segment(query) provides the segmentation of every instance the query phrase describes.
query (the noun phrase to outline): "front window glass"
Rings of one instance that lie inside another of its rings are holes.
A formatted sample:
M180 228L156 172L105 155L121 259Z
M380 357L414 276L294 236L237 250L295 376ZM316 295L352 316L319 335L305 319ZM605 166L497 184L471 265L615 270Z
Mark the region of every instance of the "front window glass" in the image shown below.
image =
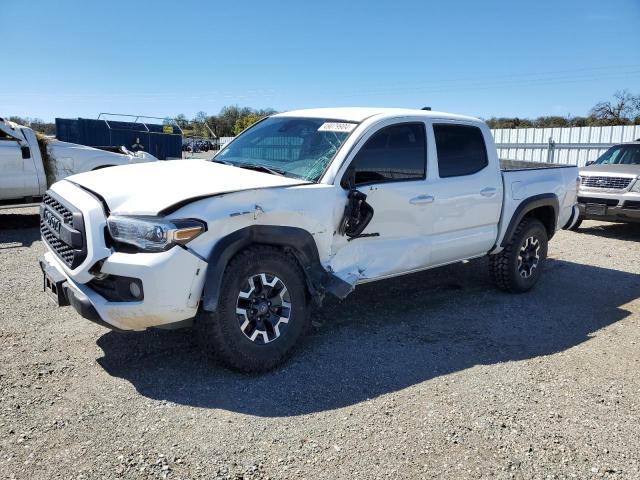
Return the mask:
M604 165L609 164L638 165L640 165L640 145L618 145L620 146L615 146L606 151L603 155L598 158L595 163Z
M226 148L217 155L214 160L245 167L250 166L271 169L287 176L317 182L350 133L357 125L356 123L314 118L301 118L271 117L257 124L243 133Z
M382 129L369 138L357 154L349 167L349 171L354 174L355 185L424 179L426 171L426 152L425 129L423 123L408 123L404 124L394 125ZM344 179L343 186L348 185L348 180Z

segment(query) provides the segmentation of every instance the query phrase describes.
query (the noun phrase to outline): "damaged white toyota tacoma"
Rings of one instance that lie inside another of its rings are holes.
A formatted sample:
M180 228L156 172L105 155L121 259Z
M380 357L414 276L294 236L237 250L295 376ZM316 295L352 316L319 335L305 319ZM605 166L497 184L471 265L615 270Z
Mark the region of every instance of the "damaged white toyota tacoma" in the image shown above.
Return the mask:
M327 293L343 299L359 284L489 255L491 273L499 289L520 293L531 289L541 276L547 253L547 242L559 228L570 228L579 216L576 201L578 174L577 167L499 161L489 127L476 118L421 110L340 108L294 111L268 117L246 130L209 161L172 161L124 166L71 176L51 186L41 205L41 234L48 251L41 259L45 289L59 306L72 305L80 315L108 328L123 331L194 326L206 351L230 367L244 371L269 370L287 357L308 327L310 307L319 305Z

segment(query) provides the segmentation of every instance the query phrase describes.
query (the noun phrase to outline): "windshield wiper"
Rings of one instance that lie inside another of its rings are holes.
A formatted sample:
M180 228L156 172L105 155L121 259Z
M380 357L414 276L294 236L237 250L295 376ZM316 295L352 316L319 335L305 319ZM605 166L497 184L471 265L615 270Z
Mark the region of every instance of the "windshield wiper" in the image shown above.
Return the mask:
M216 159L215 157L211 159L212 162L219 163L221 164L233 166L233 164L224 160L218 159Z
M283 171L284 170L275 169L261 165L241 163L234 163L233 165L237 167L256 171L260 171L271 174L281 176L287 176L287 172Z

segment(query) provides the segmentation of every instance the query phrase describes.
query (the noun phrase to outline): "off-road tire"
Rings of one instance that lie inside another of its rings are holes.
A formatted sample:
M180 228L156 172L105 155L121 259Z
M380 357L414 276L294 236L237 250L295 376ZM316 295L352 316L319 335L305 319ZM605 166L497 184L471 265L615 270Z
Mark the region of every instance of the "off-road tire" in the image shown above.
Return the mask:
M536 284L540 276L546 260L548 245L548 237L546 229L540 221L534 218L524 218L514 232L509 242L499 254L490 255L489 261L490 273L497 287L505 291L513 293L520 293L528 291ZM539 243L537 266L531 269L531 275L524 279L519 269L519 255L527 240L534 237Z
M206 354L211 358L231 369L243 372L264 372L272 369L288 358L309 327L310 317L307 306L308 302L304 274L294 257L277 248L268 246L255 246L238 253L229 263L225 270L220 293L218 307L216 313L201 311L196 318L195 329L199 341ZM291 301L290 317L284 332L278 337L268 343L258 344L248 338L241 329L236 311L239 294L248 278L261 273L277 276L285 285Z

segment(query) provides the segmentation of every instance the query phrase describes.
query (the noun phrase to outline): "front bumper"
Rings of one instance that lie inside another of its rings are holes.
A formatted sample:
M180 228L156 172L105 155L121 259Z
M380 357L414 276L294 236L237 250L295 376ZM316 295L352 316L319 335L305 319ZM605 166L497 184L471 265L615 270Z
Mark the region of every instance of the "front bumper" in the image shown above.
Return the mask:
M114 330L142 330L152 327L171 328L175 325L183 325L195 316L203 287L207 264L199 258L182 248L176 247L166 252L147 254L124 254L116 253L105 259L100 271L111 275L126 276L134 276L142 281L145 291L144 300L127 302L107 300L87 284L79 283L67 274L60 261L51 251L47 252L40 260L40 266L49 279L54 279L57 284L58 306L71 305L83 317L93 322Z
M624 204L621 206L605 206L602 214L598 213L594 213L592 209L587 209L588 203L579 203L578 207L580 210L580 217L584 219L615 222L634 223L640 223L640 208L625 208Z
M47 252L41 260L41 267L60 286L58 294L58 305L71 304L83 317L111 328L121 330L143 330L150 327L168 327L193 318L196 313L204 285L207 263L188 249L177 246L166 251L154 253L129 253L113 252L105 242L106 215L102 203L88 192L67 181L60 181L50 188L65 206L74 205L74 214L81 214L84 224L82 244L86 249L86 255L79 265L66 263L46 240ZM127 277L141 281L144 297L138 301L125 301L113 297L105 298L98 290L91 287L93 280L102 274L119 277Z

